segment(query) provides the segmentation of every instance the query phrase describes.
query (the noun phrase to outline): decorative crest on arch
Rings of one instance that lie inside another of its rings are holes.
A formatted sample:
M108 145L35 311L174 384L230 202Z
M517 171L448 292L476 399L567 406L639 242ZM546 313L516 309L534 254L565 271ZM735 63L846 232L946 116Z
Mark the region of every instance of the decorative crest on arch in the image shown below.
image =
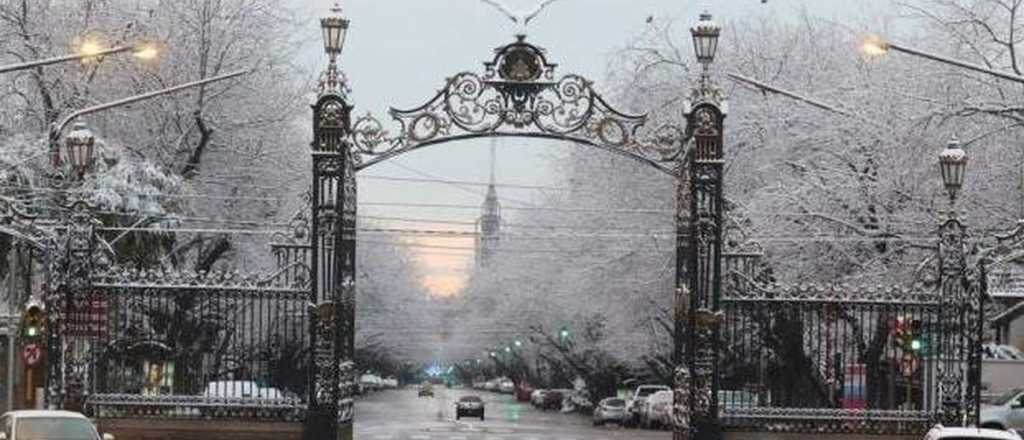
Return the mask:
M579 75L571 74L555 78L556 64L549 62L543 49L526 42L524 36L518 36L516 42L497 48L493 60L484 64L484 73L462 72L448 79L444 87L430 100L421 106L408 110L391 109L388 114L401 125L396 137L389 134L378 119L370 114L355 119L349 140L356 150L357 170L366 168L394 156L426 146L453 140L493 136L515 136L545 138L583 143L640 160L674 176L678 173L674 163L683 148L685 133L680 127L666 124L653 128L646 127L647 115L632 115L616 110L593 88L593 82Z

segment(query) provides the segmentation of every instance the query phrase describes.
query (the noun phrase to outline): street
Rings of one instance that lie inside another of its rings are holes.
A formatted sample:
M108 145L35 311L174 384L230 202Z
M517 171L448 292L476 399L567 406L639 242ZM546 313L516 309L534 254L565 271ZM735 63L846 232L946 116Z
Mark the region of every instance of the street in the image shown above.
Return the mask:
M666 440L672 437L670 432L627 429L612 425L601 427L592 426L590 418L576 414L562 414L551 411L543 412L525 403L514 402L513 396L465 389L445 389L437 386L434 398L418 397L415 388L387 391L366 396L357 401L356 438L378 440L568 440L651 439ZM454 401L466 394L478 394L485 402L485 420L466 418L456 421L454 415Z

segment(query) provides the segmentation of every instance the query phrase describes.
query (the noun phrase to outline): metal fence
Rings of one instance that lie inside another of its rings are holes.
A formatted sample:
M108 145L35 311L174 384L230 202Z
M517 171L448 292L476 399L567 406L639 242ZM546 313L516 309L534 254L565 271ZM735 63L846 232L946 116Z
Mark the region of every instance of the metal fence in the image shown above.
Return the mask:
M958 330L943 319L941 297L934 289L866 288L835 286L758 287L752 283L723 295L720 306L723 316L719 334L718 403L722 423L733 429L812 432L921 433L941 418L940 374L962 366L964 358L950 359L946 348Z
M113 269L94 278L92 294L70 308L64 323L65 340L88 352L86 412L97 417L249 418L263 420L297 421L304 418L309 381L310 353L308 318L309 291L303 266L296 264L283 267L276 275L265 279L233 273L163 273Z

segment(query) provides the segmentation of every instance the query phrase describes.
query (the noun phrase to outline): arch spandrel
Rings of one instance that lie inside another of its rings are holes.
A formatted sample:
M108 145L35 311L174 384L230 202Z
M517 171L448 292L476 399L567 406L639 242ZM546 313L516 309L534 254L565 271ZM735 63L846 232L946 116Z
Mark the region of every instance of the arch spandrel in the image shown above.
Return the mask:
M594 89L593 82L579 75L555 76L555 65L549 62L543 49L525 42L521 36L517 42L496 49L494 60L485 63L483 73L465 71L448 78L440 91L422 106L406 110L391 108L389 114L398 124L397 135L391 135L377 117L367 114L354 120L349 140L357 153L357 171L399 155L427 146L451 141L485 137L530 137L568 141L595 147L636 159L672 176L677 176L676 161L684 146L684 132L680 127L667 124L649 128L647 116L629 114L615 109Z

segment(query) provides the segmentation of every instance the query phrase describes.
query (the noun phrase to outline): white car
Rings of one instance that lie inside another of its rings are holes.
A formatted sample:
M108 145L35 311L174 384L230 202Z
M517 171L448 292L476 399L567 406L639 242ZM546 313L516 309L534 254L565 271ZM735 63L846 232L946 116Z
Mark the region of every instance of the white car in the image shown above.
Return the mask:
M1024 360L1024 352L1011 345L995 344L984 344L982 347L982 354L985 359L1012 360Z
M1021 436L1013 431L990 429L981 428L947 427L940 425L936 425L925 435L924 440L1022 440Z
M260 387L255 381L217 381L208 383L203 395L207 397L234 398L275 399L282 399L286 397L281 391L275 388L267 387Z
M626 407L627 418L626 423L630 425L635 425L640 422L640 412L644 400L649 396L660 391L672 391L668 386L660 385L641 385L636 388L632 399L627 400Z
M100 435L90 420L80 413L66 411L44 410L19 410L5 413L0 418L0 426L4 427L0 435L0 440L26 440L49 439L74 440L114 440L113 436L109 434Z
M997 429L1024 429L1024 388L1017 388L1008 391L999 396L990 404L982 405L979 416L980 426L984 428Z
M506 394L512 394L515 390L515 386L512 380L506 379L500 381L498 385L498 392Z
M640 420L640 426L644 428L658 428L671 426L674 392L665 390L656 392L644 399L639 410Z

